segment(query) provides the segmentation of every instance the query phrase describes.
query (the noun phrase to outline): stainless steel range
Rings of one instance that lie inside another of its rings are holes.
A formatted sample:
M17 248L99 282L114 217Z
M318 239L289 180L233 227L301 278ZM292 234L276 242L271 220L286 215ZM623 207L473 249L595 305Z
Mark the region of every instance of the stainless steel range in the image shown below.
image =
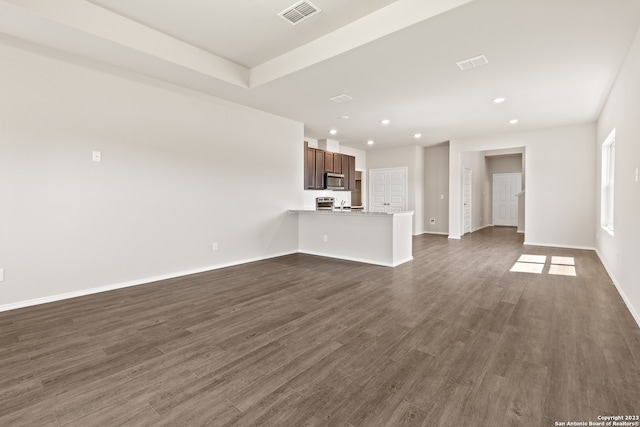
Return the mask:
M334 197L320 197L316 198L316 210L333 210L335 201Z

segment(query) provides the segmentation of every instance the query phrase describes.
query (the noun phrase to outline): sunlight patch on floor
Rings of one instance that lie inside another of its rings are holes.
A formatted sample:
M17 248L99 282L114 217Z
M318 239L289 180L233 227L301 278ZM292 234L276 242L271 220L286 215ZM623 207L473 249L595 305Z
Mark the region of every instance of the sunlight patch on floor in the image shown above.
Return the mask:
M547 258L545 255L537 255L523 254L509 271L516 272L542 274L544 269ZM548 274L555 275L576 276L575 261L574 257L552 256L548 272Z
M534 263L520 262L516 262L510 271L513 272L517 272L532 273L541 274L544 268L544 264Z
M545 264L547 256L541 255L532 255L522 254L518 260L518 262L537 263Z
M550 265L549 272L547 273L554 275L576 276L575 266L561 265Z
M568 257L552 256L551 263L552 264L568 265L573 266L575 265L575 261L573 257Z

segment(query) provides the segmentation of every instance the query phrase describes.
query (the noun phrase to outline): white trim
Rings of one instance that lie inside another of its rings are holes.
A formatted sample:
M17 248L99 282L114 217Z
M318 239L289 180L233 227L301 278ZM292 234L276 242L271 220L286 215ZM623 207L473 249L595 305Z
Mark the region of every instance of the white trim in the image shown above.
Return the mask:
M442 232L428 231L425 231L421 234L423 234L442 235L447 236L450 234L447 232Z
M523 245L536 246L548 247L563 248L570 249L585 250L589 250L594 251L597 249L594 247L590 246L568 245L557 244L549 243L537 243L524 241Z
M614 128L610 133L602 144L602 150L601 161L602 159L601 174L601 227L612 236L614 235L614 221L615 177L615 148L616 136L615 138L616 129Z
M88 289L45 297L12 303L0 306L0 312L8 311L53 302L115 290L170 279L191 275L233 266L252 262L261 261L282 256L298 253L298 251L290 251L258 257L241 260L210 266L173 273L155 276Z
M461 240L461 236L455 236L449 235L448 238L450 239Z
M636 311L631 302L624 292L621 285L618 282L612 272L612 271L605 262L604 258L596 248L595 251L597 255L613 283L628 309L634 319L640 328L640 314Z
M343 260L364 263L381 266L388 267L395 267L399 265L413 260L413 255L407 258L397 262L393 263L385 263L374 260L362 258L354 257L342 256L338 257L334 255L321 252L317 251L309 251L306 250L298 252L305 254L330 258Z

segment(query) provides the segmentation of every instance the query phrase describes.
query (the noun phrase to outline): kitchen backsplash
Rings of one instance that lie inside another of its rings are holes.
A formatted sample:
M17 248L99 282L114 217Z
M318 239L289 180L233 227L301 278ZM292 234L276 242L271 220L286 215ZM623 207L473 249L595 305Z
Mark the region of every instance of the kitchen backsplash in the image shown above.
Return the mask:
M304 190L304 209L315 209L317 197L334 197L335 201L335 205L339 207L342 201L345 200L345 206L351 206L351 192L347 191L318 190L317 190Z

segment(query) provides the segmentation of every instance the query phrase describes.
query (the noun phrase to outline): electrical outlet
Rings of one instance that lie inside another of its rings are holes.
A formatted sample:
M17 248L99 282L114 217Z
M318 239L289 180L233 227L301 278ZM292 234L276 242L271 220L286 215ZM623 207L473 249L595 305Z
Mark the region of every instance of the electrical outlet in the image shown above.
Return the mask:
M99 151L93 151L92 154L92 161L95 162L101 162L101 152Z
M212 245L212 249L213 251L217 251L218 249L218 242L213 242Z
M4 268L0 268L0 282L4 281Z
M436 219L434 218L430 218L430 223L431 225L436 224Z
M324 242L328 242L328 235L324 235L323 238Z

